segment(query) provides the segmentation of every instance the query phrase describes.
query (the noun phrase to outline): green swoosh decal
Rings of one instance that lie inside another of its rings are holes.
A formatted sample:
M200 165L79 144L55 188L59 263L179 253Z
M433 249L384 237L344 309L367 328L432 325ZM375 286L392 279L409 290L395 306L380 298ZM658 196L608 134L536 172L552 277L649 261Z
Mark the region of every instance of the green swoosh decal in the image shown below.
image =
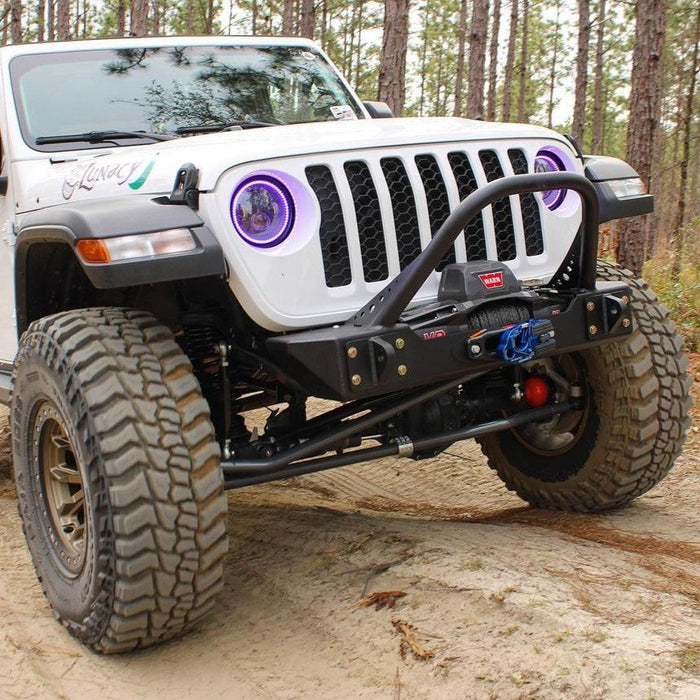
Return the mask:
M152 159L147 165L139 177L132 182L128 183L130 188L134 190L141 188L147 179L155 164L155 159Z

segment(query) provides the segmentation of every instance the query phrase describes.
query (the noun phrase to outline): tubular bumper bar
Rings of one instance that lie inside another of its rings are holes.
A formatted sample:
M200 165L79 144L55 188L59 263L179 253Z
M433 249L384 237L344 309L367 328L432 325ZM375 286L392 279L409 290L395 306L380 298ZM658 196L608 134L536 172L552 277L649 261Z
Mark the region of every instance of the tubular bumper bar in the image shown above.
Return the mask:
M486 207L505 197L530 192L539 192L554 189L572 189L580 195L583 207L580 241L580 268L573 286L590 290L595 289L599 218L599 199L593 184L585 177L575 173L561 172L519 175L511 176L494 181L478 189L463 200L450 215L421 254L416 258L376 296L354 315L351 321L355 326L391 326L396 324L400 315L443 258L468 223Z

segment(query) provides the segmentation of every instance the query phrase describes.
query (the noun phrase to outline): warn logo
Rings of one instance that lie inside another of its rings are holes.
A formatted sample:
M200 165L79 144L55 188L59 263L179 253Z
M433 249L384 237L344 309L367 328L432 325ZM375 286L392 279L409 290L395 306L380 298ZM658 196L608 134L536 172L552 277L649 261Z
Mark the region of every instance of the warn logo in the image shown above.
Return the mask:
M439 338L445 337L447 334L443 328L439 330L434 330L422 333L424 340L433 340Z
M478 277L486 289L493 289L501 288L504 286L503 273L502 271L495 271L493 272L479 274Z

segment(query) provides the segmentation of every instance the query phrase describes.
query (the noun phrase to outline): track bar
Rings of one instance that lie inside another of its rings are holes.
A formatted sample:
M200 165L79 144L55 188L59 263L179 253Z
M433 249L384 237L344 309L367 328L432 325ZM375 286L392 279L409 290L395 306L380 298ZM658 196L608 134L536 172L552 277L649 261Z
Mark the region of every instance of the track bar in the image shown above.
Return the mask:
M244 472L223 462L222 464L225 479L224 488L231 489L317 472L354 463L398 455L400 448L398 444L382 446L311 459L297 464L253 474ZM413 451L424 451L451 444L455 442L509 429L532 422L545 419L572 410L572 405L568 402L562 402L541 408L527 410L512 416L420 439L413 442Z
M222 462L225 473L247 475L273 472L303 458L310 457L329 450L339 448L346 439L391 418L399 413L442 394L489 371L470 373L428 389L420 389L409 394L403 399L386 408L376 410L365 416L344 422L319 439L310 439L295 447L269 458L237 459Z

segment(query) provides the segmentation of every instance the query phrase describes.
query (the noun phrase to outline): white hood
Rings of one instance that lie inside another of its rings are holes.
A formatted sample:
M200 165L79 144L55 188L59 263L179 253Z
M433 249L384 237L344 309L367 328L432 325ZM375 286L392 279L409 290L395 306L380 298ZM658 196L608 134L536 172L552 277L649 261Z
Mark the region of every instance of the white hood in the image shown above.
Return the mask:
M251 129L190 137L152 144L92 151L86 156L84 152L54 153L52 159L66 158L66 162L51 162L49 157L13 163L16 202L20 212L86 199L95 199L134 194L165 194L171 191L178 168L186 163L193 163L200 171L199 190L212 191L223 173L238 165L307 154L448 142L539 139L565 141L559 134L544 128L530 125L492 123L454 118L408 118L315 123Z

